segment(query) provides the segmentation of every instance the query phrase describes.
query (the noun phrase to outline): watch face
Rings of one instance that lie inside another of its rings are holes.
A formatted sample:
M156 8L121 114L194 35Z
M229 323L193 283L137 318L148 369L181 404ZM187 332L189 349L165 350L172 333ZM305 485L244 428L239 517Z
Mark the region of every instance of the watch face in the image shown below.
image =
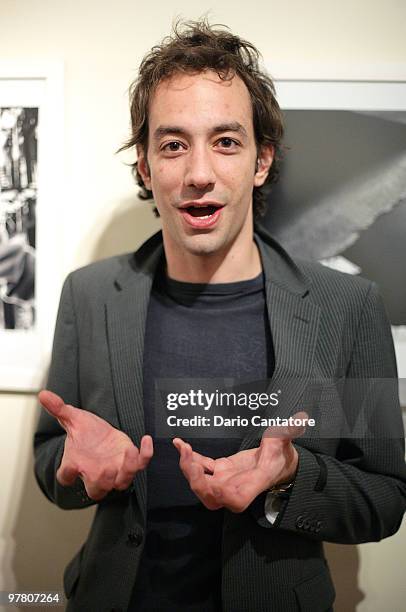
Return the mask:
M282 494L288 491L292 488L294 483L292 482L290 483L281 483L272 487L270 491L275 494Z

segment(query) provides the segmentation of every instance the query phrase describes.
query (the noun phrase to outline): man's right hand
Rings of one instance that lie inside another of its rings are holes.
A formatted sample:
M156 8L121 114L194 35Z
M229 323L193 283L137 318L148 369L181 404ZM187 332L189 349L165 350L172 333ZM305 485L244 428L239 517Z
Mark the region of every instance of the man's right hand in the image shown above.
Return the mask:
M100 501L112 490L126 490L131 484L136 473L147 466L153 454L153 444L151 436L147 435L143 436L139 450L125 433L113 427L106 421L91 412L73 407L64 403L63 399L51 391L44 390L39 393L39 401L49 414L56 418L67 434L61 464L56 475L58 482L65 487L73 484L78 476L82 479L88 496L95 501Z

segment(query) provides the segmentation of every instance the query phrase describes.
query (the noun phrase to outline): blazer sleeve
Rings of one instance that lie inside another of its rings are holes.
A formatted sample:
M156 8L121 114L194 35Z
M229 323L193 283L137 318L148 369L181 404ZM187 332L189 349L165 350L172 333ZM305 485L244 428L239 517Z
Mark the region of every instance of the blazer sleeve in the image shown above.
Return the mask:
M373 431L367 435L358 437L342 437L338 442L335 456L317 452L303 441L294 443L300 456L295 483L274 524L261 518L260 523L263 527L288 530L316 539L339 543L359 543L380 540L393 534L399 529L406 507L406 468L404 458L404 435L396 381L396 364L390 327L381 298L374 283L371 283L363 308L347 371L347 378L354 387L367 381L381 381L380 391L371 398L373 405L371 410L375 420Z
M96 503L87 496L82 480L78 478L72 487L64 487L58 483L55 476L62 459L66 435L64 429L59 425L58 421L41 408L41 412L37 428L34 437L34 454L35 458L34 469L37 481L41 489L48 499L62 508L69 509L86 507ZM55 331L50 370L46 388L60 395L66 403L76 406L81 406L78 370L78 359L79 347L75 313L72 291L72 276L69 275L64 284L61 295Z

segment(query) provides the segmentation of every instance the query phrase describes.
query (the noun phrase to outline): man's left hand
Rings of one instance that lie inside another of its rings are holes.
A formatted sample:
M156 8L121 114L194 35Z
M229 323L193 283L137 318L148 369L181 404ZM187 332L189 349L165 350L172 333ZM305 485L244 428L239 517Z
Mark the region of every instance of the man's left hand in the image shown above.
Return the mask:
M243 512L260 493L267 491L273 486L280 483L290 482L294 479L298 465L298 454L291 440L303 435L305 426L289 426L287 427L271 427L265 430L259 447L241 451L228 457L217 459L210 458L193 451L191 445L176 437L173 442L180 455L180 467L192 490L205 506L212 511L224 507L233 512ZM309 417L304 411L294 414L295 419L301 419L303 423Z

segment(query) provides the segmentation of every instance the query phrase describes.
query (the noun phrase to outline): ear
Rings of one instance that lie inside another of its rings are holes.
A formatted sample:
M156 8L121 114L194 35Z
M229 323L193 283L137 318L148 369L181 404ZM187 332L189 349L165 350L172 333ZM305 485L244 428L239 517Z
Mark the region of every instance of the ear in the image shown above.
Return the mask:
M140 174L145 186L149 190L151 190L151 181L150 170L144 147L138 144L137 145L137 169Z
M258 154L256 163L254 179L254 186L259 187L263 185L268 175L270 169L273 162L274 156L274 148L271 144L261 147L261 148Z

